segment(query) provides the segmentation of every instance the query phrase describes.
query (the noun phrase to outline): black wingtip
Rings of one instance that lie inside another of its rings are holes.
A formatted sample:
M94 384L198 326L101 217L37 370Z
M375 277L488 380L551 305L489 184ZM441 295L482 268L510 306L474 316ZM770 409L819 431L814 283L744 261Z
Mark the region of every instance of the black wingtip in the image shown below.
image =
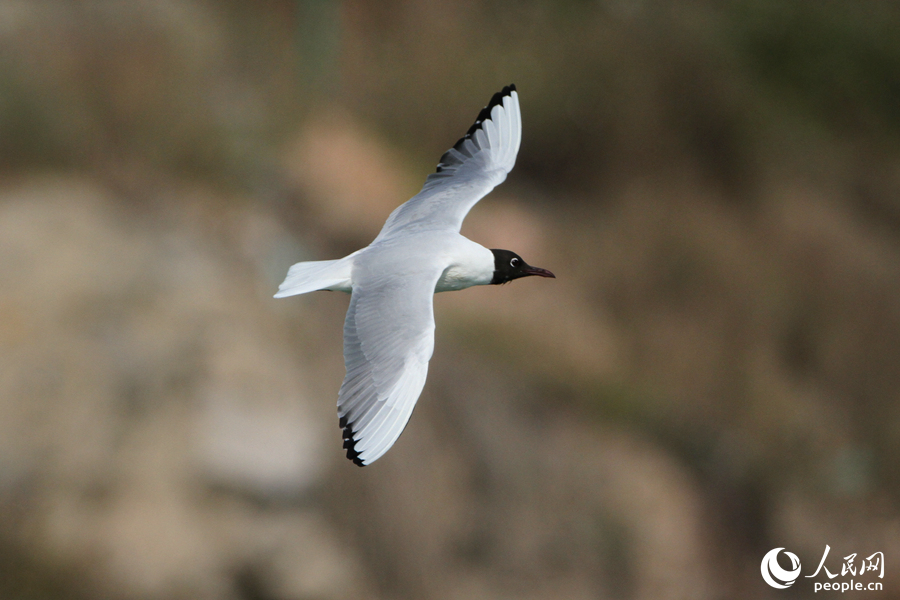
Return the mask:
M494 94L487 105L480 111L475 121L464 136L455 143L453 148L459 150L467 139L471 138L477 130L481 129L484 121L490 118L491 112L494 107L502 104L504 98L511 95L516 89L515 83L502 87L502 90ZM439 173L444 169L447 152L442 156L435 173Z
M512 91L516 91L515 84L511 84L504 87L501 91L494 94L489 102L480 112L474 123L469 129L466 135L456 144L458 145L465 139L471 136L477 130L481 128L483 121L489 119L493 107L502 104L504 98L511 95Z
M339 418L339 427L343 430L342 435L344 440L343 444L343 448L347 450L346 457L359 467L366 466L359 457L360 453L355 448L357 442L354 438L354 433L350 425L348 424L346 416L344 416Z

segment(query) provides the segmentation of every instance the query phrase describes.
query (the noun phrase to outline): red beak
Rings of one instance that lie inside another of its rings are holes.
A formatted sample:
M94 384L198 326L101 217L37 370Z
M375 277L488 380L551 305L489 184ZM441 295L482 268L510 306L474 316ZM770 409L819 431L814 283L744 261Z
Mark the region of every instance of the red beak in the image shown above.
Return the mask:
M540 268L530 266L523 270L525 276L538 276L551 278L555 278L554 274L548 270Z

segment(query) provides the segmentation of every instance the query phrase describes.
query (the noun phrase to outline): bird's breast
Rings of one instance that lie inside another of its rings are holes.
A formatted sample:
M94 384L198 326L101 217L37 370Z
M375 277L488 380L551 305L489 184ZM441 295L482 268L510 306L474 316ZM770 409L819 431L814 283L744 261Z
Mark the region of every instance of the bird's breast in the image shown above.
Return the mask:
M479 284L467 270L458 266L452 266L445 269L437 283L435 288L435 292L455 291L465 289Z

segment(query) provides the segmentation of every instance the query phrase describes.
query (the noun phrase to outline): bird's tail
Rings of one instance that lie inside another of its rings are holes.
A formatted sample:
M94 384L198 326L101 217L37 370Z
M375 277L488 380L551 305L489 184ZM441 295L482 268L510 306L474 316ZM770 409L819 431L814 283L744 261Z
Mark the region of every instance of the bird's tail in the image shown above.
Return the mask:
M300 262L291 266L285 280L281 284L274 298L281 298L321 290L336 290L348 292L352 289L350 281L352 262L346 258L336 260Z

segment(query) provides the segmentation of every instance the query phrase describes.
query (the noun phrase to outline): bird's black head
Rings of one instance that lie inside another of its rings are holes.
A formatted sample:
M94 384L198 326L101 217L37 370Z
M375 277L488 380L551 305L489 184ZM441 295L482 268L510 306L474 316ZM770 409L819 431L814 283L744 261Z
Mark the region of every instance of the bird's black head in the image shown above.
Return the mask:
M555 278L554 274L547 270L530 266L517 254L508 250L492 249L495 262L495 268L491 284L495 285L506 283L518 278L530 276L537 276Z

